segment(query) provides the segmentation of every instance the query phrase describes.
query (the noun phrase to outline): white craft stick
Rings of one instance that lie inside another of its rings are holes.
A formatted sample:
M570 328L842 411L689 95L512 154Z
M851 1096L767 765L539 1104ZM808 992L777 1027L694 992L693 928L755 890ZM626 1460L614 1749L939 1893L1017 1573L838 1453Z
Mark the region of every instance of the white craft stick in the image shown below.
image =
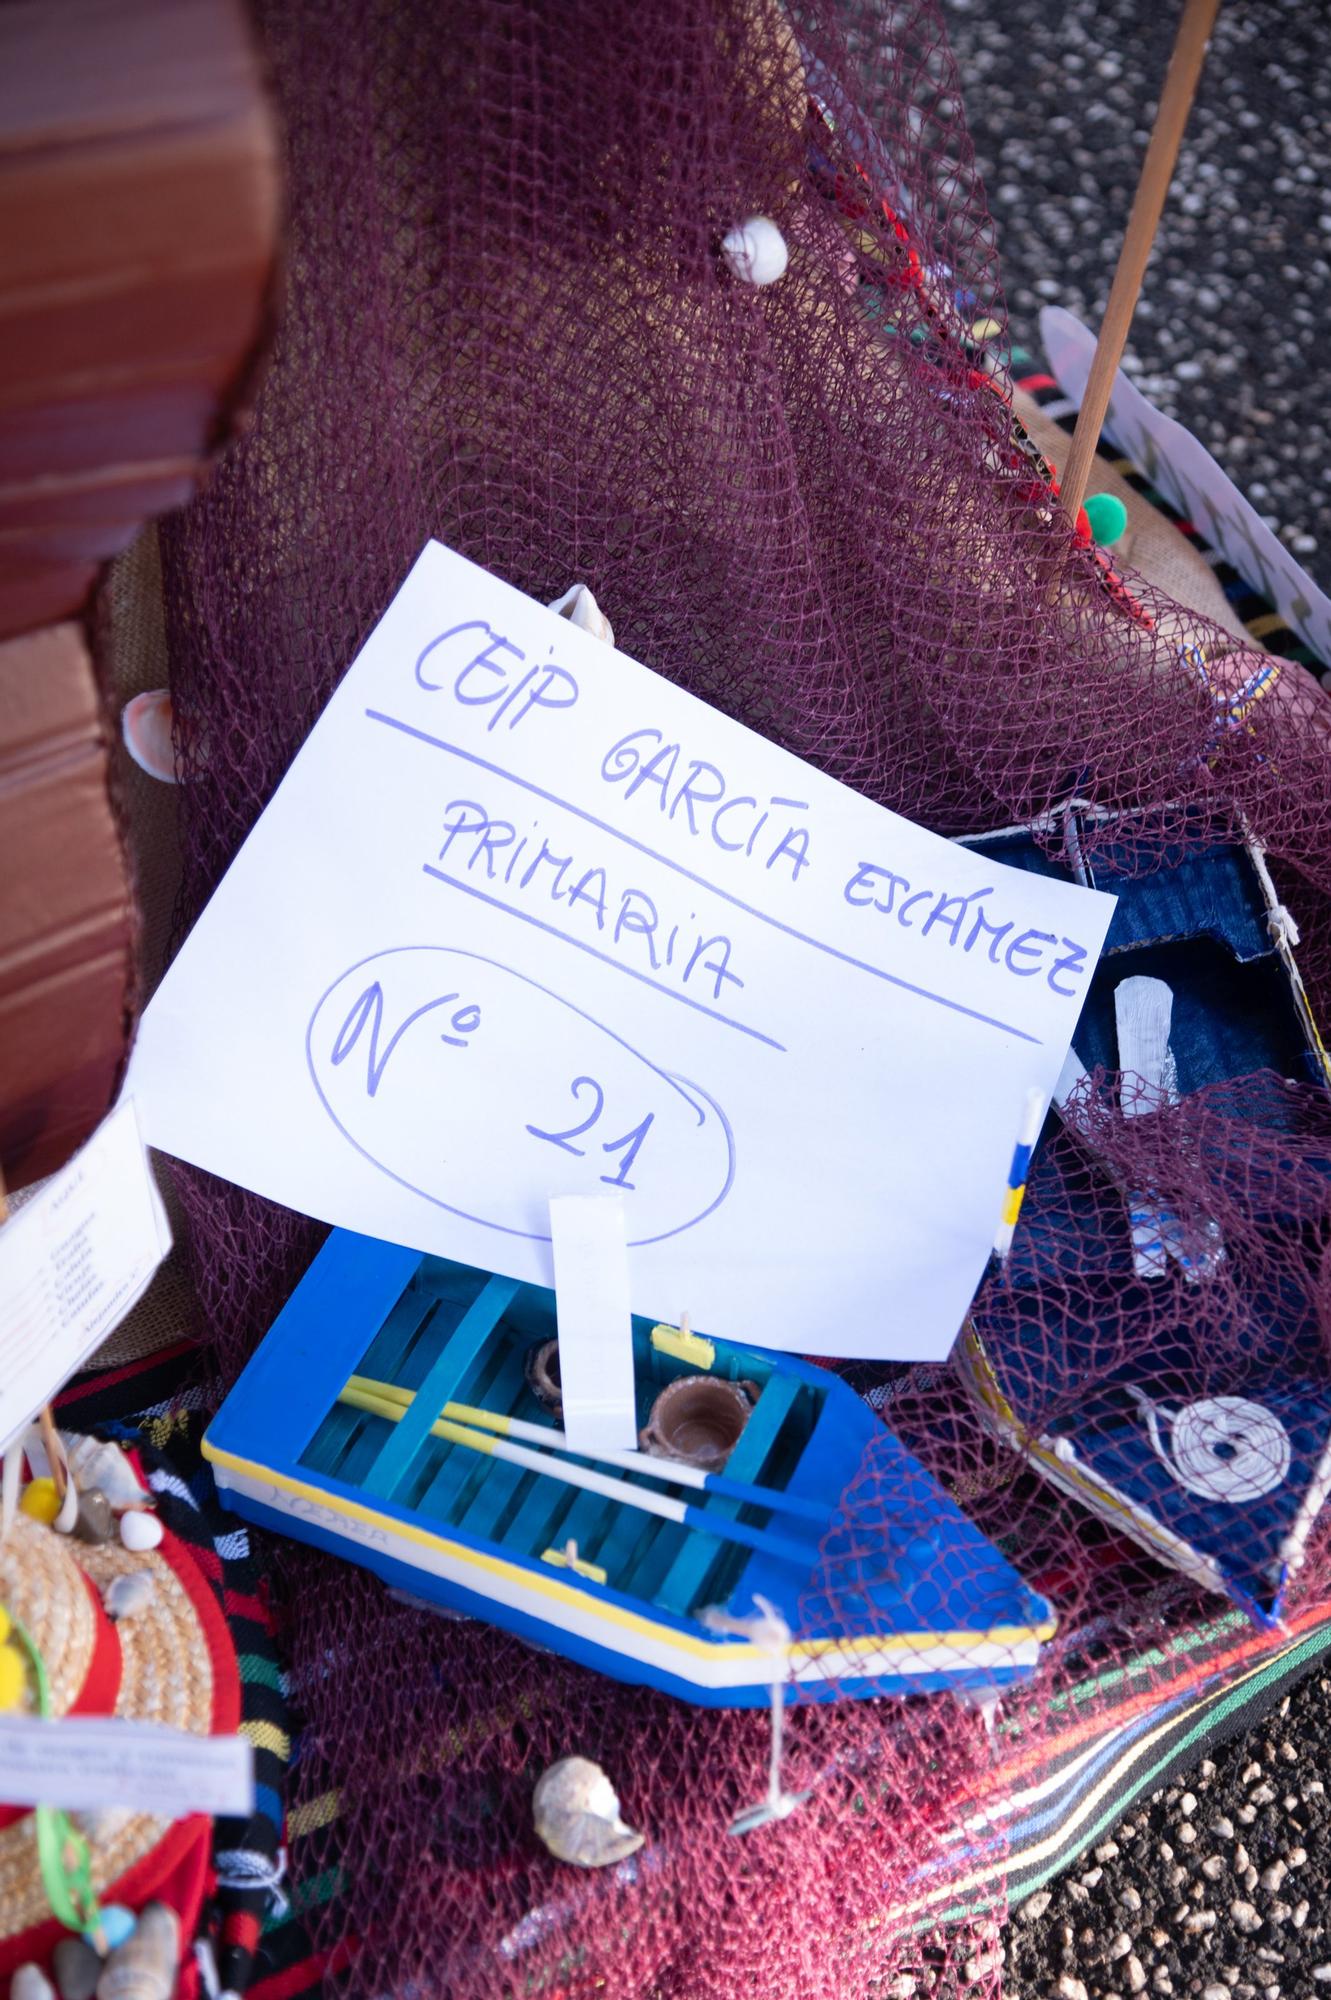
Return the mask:
M1125 1117L1147 1115L1178 1098L1177 1067L1169 1042L1173 995L1166 982L1147 976L1135 976L1121 981L1114 993L1120 1069L1125 1076L1138 1076L1147 1090L1123 1089L1122 1107ZM1187 1222L1142 1191L1131 1191L1128 1196L1135 1275L1149 1280L1166 1275L1170 1257L1177 1263L1188 1281L1194 1283L1213 1272L1225 1255L1220 1231L1215 1221L1201 1216Z
M637 1435L627 1241L623 1202L619 1196L553 1196L549 1204L554 1268L563 1429L571 1447L591 1455L637 1447Z

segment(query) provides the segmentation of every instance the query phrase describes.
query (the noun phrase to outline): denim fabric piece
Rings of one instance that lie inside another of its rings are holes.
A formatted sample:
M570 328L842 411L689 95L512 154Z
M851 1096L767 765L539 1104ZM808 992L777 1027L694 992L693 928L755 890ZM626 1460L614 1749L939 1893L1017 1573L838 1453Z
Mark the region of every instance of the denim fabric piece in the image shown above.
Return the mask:
M1112 849L1097 852L1088 868L1092 885L1119 895L1119 901L1105 945L1107 957L1145 944L1206 937L1226 947L1241 964L1271 956L1274 949L1260 883L1246 850L1230 844L1179 855L1155 873L1125 880Z

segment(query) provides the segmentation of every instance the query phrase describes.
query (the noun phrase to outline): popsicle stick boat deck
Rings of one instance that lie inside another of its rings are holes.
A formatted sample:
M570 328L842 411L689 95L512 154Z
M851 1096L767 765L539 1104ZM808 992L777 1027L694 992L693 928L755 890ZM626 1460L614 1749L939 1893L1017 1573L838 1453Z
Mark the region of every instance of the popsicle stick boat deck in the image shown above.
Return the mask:
M552 1293L359 1236L335 1231L218 1414L203 1445L227 1501L243 1516L360 1562L414 1595L486 1620L603 1672L709 1705L763 1705L784 1670L809 1698L918 1692L946 1685L1000 1686L1029 1674L1053 1623L1047 1608L852 1391L834 1375L796 1359L633 1322L639 1425L662 1387L682 1374L704 1372L754 1384L757 1398L725 1474L817 1505L780 1511L671 1484L669 1461L653 1460L651 1476L615 1467L614 1479L689 1503L689 1522L668 1521L564 1482L569 1458L551 1458L551 1473L500 1460L436 1422L448 1402L553 1426L526 1382L527 1354L555 1333ZM733 1619L753 1615L755 1593L775 1605L795 1634L785 1661L745 1637L712 1629L702 1615L717 1606ZM843 1487L872 1443L875 1452L874 1519L837 1515ZM354 1376L381 1385L368 1409L340 1399ZM740 1547L723 1535L734 1524L756 1529L772 1548ZM850 1585L848 1556L869 1550Z

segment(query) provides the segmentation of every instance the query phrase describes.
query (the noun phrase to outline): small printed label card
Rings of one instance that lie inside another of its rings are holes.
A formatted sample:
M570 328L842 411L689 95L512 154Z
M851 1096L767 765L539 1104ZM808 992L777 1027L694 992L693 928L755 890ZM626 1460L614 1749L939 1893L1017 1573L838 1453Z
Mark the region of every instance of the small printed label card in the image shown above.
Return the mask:
M123 1099L78 1154L0 1227L0 1448L13 1440L121 1321L145 1289L172 1243L131 1100ZM0 1783L0 1797L13 1797Z

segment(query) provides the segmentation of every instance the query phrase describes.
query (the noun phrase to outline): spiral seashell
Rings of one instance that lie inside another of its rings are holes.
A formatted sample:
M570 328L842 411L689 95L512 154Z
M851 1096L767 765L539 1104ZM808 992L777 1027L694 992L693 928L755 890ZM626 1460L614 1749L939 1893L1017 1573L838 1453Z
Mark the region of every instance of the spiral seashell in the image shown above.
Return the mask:
M177 1913L161 1902L149 1903L141 1913L132 1935L109 1954L96 1987L96 2000L172 2000L180 1952L180 1925Z
M116 1444L85 1435L61 1432L75 1484L82 1490L93 1486L101 1491L115 1512L140 1506L152 1498L141 1485L125 1452Z
M608 1778L596 1763L578 1755L559 1760L541 1775L533 1796L533 1816L537 1834L554 1857L580 1867L597 1868L619 1863L644 1845L645 1836L627 1826L620 1816L619 1800Z

